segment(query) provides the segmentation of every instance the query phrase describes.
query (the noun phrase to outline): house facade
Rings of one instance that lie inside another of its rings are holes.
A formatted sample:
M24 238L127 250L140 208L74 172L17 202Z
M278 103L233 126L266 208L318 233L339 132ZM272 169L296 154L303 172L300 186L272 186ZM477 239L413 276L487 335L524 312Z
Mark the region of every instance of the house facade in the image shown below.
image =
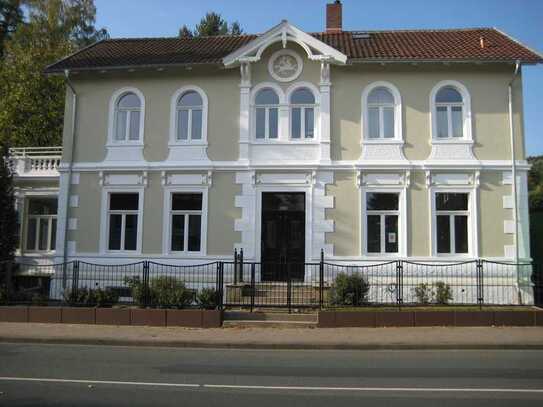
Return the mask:
M530 261L527 178L522 105L522 65L540 63L543 57L496 29L423 30L419 31L342 31L340 2L327 5L327 31L308 34L285 20L263 34L185 39L176 38L112 39L98 42L48 67L45 74L65 76L67 85L63 145L61 149L15 151L21 236L19 255L27 261L56 263L72 260L116 264L147 259L191 265L232 257L233 251L243 249L245 260L260 262L310 262L319 259L322 249L327 260L358 265L398 259L429 263L459 262L481 258L506 262Z

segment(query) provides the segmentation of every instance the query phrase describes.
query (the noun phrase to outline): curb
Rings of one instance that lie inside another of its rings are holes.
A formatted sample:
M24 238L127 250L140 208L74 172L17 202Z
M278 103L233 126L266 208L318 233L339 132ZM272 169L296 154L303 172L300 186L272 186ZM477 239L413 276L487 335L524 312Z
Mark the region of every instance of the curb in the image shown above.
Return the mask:
M428 345L406 344L356 344L334 343L329 344L271 343L207 343L191 341L152 341L147 340L129 341L118 339L97 339L75 338L26 338L20 337L16 338L0 337L0 343L48 344L79 345L112 346L141 347L157 347L207 349L213 348L219 349L292 350L543 350L543 344L494 344L432 344Z

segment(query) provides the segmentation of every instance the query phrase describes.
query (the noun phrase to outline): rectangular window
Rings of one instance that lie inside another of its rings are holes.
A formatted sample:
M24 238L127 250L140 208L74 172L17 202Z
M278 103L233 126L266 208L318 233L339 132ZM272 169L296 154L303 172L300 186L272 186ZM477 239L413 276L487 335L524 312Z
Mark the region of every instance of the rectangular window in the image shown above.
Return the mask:
M379 108L377 107L372 107L368 109L369 115L368 120L369 138L372 139L377 139L380 137L379 126Z
M268 135L270 139L277 139L278 137L278 109L276 108L269 108L268 110L269 118L268 116L269 128L269 135Z
M437 118L436 116L437 136L439 138L448 138L449 134L448 127L448 116L447 107L443 106L439 106L436 108Z
M133 141L137 141L139 138L140 116L140 112L138 111L130 111L129 117L130 119L129 136L129 140Z
M123 141L125 140L125 136L127 123L127 118L128 112L126 111L118 111L117 116L116 122L116 126L115 139L118 141Z
M451 109L452 132L452 136L456 138L460 138L463 137L463 128L462 107L460 106L453 106Z
M194 140L200 140L202 137L202 110L198 110L194 109L190 112L192 112L191 123L191 139Z
M28 206L28 218L26 236L27 234L26 245L26 250L31 251L55 251L56 241L57 207L57 198L30 198Z
M468 230L469 212L469 193L435 193L435 205L436 211L435 216L437 253L442 254L464 254L469 252L469 234Z
M291 137L294 139L300 139L301 137L301 108L293 108L292 111L291 133Z
M259 139L263 139L265 138L266 120L266 109L264 108L257 108L256 111L256 138Z
M382 108L383 120L383 138L394 138L394 108L392 107L384 107Z
M314 109L312 108L305 108L304 110L305 124L305 138L313 138L314 136Z
M399 207L399 193L388 193L368 192L366 195L366 218L367 228L366 232L367 252L374 254L379 253L383 254L388 253L398 253L399 249Z
M108 238L108 250L115 251L133 251L137 250L138 233L139 199L139 193L121 193L109 193L108 208L109 235Z
M171 193L171 206L170 215L171 235L170 250L173 252L201 252L202 222L202 205L203 197L202 193Z
M189 115L189 111L187 110L178 110L178 125L177 129L178 129L177 139L180 140L188 140L188 135Z

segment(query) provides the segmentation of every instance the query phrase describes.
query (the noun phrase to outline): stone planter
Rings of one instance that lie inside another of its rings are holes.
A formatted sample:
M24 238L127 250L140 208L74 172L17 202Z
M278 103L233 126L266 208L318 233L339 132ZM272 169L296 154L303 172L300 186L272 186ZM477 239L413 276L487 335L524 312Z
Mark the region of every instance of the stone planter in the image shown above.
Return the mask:
M218 328L222 327L223 315L222 311L218 310L201 310L202 314L202 328Z
M455 314L452 310L450 311L418 311L414 312L415 316L415 326L419 327L438 326L455 326Z
M456 311L455 314L455 326L463 326L467 327L472 326L490 326L494 325L494 312L490 311Z
M135 308L130 310L131 312L130 316L131 320L131 325L156 326L166 326L166 310L162 309L137 309Z
M30 306L28 309L28 322L43 323L62 323L62 308L58 307L46 307Z
M62 309L62 323L77 324L95 324L95 308L80 307L67 307Z
M131 325L131 310L127 308L96 308L96 324L111 325Z
M28 306L2 306L0 309L0 322L28 322Z
M415 319L414 312L408 311L386 311L382 312L376 312L376 327L413 327L415 324Z
M169 326L199 327L202 327L202 320L203 318L201 310L184 310L168 309L166 312L166 325Z

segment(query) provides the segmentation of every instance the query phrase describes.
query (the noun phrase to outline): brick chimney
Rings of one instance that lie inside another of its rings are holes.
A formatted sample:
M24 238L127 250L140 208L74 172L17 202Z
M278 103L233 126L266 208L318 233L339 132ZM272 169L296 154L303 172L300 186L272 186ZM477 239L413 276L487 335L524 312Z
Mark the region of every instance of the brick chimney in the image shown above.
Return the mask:
M338 33L342 31L342 5L340 0L335 0L334 2L326 5L326 33Z

